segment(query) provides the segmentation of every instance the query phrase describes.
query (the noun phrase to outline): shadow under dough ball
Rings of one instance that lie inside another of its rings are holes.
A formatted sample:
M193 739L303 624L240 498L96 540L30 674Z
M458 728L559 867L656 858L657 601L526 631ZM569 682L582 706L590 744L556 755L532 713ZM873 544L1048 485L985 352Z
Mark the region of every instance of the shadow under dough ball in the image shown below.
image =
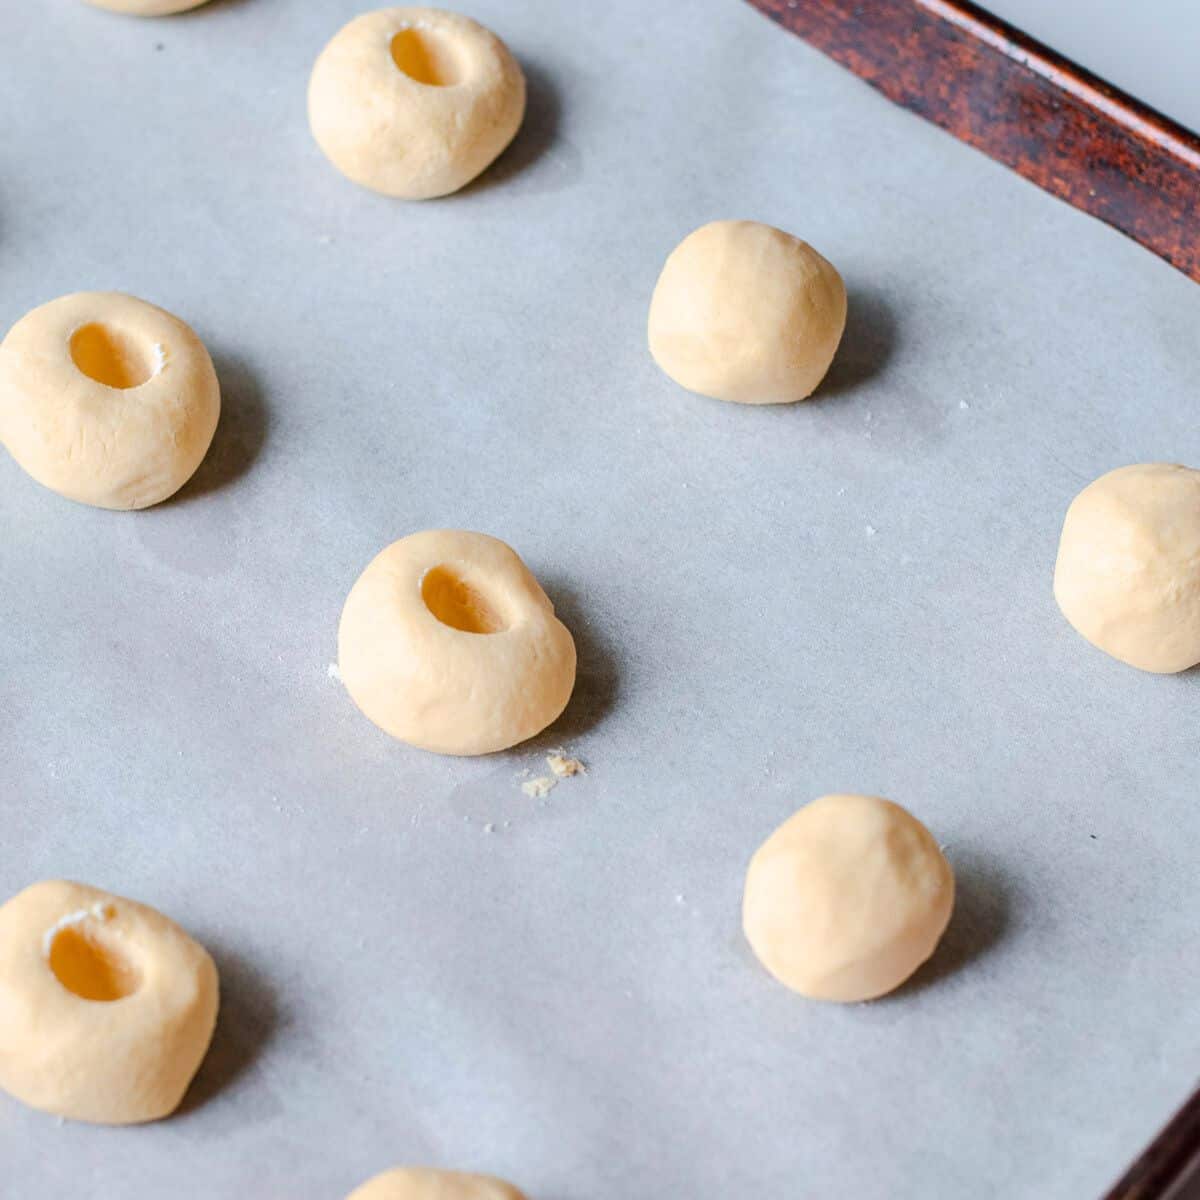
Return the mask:
M406 199L429 199L456 192L476 177L498 157L516 135L525 113L526 81L519 65L500 38L469 17L432 8L397 7L364 14L343 27L322 51L313 67L308 90L308 115L313 136L328 159L352 181L383 194Z
M806 242L771 226L753 221L715 221L691 233L669 256L656 285L649 310L648 341L654 360L667 375L686 389L715 399L750 404L781 404L805 399L816 389L830 367L846 326L847 292L838 271Z
M1061 611L1078 633L1110 656L1149 673L1177 673L1200 664L1200 471L1171 463L1131 465L1108 473L1085 488L1070 505L1063 526L1054 579L1054 594Z
M192 476L207 453L220 415L220 389L211 358L199 338L184 322L150 303L119 293L86 292L69 295L39 306L16 323L0 345L0 441L23 469L38 482L69 499L108 510L144 509L170 497Z
M0 907L0 1088L33 1108L72 1119L103 1124L141 1123L164 1117L177 1107L210 1046L218 1009L218 972L207 951L171 920L150 907L76 882L46 881L28 887Z

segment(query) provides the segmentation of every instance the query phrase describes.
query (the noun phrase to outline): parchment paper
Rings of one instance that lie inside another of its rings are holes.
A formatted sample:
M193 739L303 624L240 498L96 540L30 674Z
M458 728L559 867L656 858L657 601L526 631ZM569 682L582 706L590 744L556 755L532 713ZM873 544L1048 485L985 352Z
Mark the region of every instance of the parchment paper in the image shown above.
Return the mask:
M1088 647L1056 612L1050 584L1062 514L1075 492L1106 469L1145 459L1200 463L1200 289L1147 253L905 113L735 0L472 1L527 66L532 108L518 143L482 181L454 199L408 206L355 189L326 163L308 135L303 100L312 58L362 0L221 0L174 20L139 21L52 0L0 12L0 327L63 292L115 287L157 302L191 322L215 354L226 405L211 457L177 500L136 515L65 503L0 461L0 895L43 877L76 877L157 905L210 945L222 969L223 1009L214 1046L179 1116L150 1127L114 1130L59 1123L0 1096L0 1194L5 1200L338 1199L376 1170L409 1161L487 1170L513 1179L535 1200L1089 1198L1103 1189L1186 1096L1200 1072L1196 874L1199 675L1140 675ZM329 671L344 594L376 551L406 532L441 526L486 529L519 548L579 639L580 686L563 721L527 748L483 760L445 760L393 743L360 715ZM743 868L760 841L798 806L829 790L880 792L912 808L942 839L959 875L960 905L938 956L903 992L871 1006L818 1006L787 993L758 968L739 933ZM687 395L658 372L644 346L647 299L666 253L700 222L730 215L767 220L807 237L844 271L853 315L833 374L814 403L759 411ZM538 804L518 786L560 744L589 766Z

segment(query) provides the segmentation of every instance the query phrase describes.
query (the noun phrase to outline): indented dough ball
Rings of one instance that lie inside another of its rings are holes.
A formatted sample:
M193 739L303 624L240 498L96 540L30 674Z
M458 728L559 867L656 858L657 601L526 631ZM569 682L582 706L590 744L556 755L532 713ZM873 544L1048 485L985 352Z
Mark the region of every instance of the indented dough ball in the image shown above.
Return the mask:
M86 0L93 6L106 9L120 13L138 16L161 16L174 14L198 7L207 0Z
M442 530L412 534L387 547L368 566L348 594L339 626L339 670L346 688L362 712L393 737L422 748L450 755L476 755L506 749L537 734L562 714L574 687L577 655L572 635L555 616L552 603L516 553L502 541L480 533Z
M360 15L340 30L316 59L308 90L309 122L316 141L330 161L351 180L375 191L406 199L428 199L457 191L486 169L512 141L525 115L526 83L520 67L502 40L469 17L432 8L396 7Z
M209 953L172 921L148 906L77 883L52 881L33 884L0 907L0 1088L31 1107L68 1118L103 1124L127 1124L156 1120L175 1110L209 1047L218 1011L218 974Z
M374 1177L355 1190L346 1200L527 1200L517 1188L496 1178L481 1175L421 1168L396 1168Z
M1064 616L1083 637L1116 659L1151 673L1175 673L1200 664L1200 470L1162 463L1131 465L1108 473L1086 487L1069 506L1062 532L1054 580L1054 594Z
M783 231L758 222L722 220L705 225L688 236L669 256L657 283L650 306L648 332L651 354L664 372L683 387L712 398L750 404L787 403L807 398L824 378L841 340L847 316L846 288L836 269L808 244Z
M0 345L0 440L20 466L39 483L70 499L102 508L126 510L146 508L171 496L193 475L211 444L220 413L219 383L209 354L195 333L181 320L147 302L123 294L86 292L65 296L34 309L14 325Z
M846 1002L869 1000L895 989L931 956L949 921L954 901L953 871L928 830L902 807L878 797L833 794L808 804L777 829L756 852L747 871L743 903L743 931L761 962L781 983L810 998Z

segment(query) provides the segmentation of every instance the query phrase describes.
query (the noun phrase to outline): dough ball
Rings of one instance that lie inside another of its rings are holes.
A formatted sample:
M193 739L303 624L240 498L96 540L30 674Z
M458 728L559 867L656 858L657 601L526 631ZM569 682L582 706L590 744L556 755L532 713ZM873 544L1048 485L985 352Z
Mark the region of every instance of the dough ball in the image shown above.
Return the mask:
M209 1047L218 1011L218 976L210 955L175 923L148 906L77 883L52 881L33 884L0 907L0 1088L31 1107L72 1119L104 1124L130 1124L163 1118L177 1107Z
M1112 471L1087 486L1069 506L1062 532L1054 580L1055 599L1066 618L1083 637L1114 658L1148 672L1176 673L1200 664L1200 471L1172 464L1139 464Z
M693 232L670 254L657 283L651 303L648 329L651 354L665 373L686 389L717 399L752 404L788 403L809 397L826 374L842 337L847 315L846 289L837 270L807 243L774 227L750 221L715 221Z
M206 2L206 0L86 0L94 6L125 14L148 17L170 15L193 9Z
M478 755L506 749L537 734L561 715L575 686L576 650L571 634L556 617L550 600L516 553L503 542L483 534L458 531L428 531L404 537L384 550L369 564L348 595L339 626L339 670L345 686L362 712L391 736L421 748L452 755Z
M365 14L349 22L322 51L313 68L308 93L309 122L316 141L329 160L352 181L383 194L408 199L436 198L461 189L489 166L512 141L524 117L526 94L525 76L502 40L469 17L432 8L396 7Z
M518 1189L498 1179L480 1175L420 1168L396 1168L376 1176L356 1189L346 1200L527 1200Z
M761 963L784 985L810 998L846 1002L869 1000L896 989L931 956L948 923L955 899L953 871L928 830L903 808L887 800L868 796L836 794L822 797L798 811L765 841L750 862L744 891L743 922L745 934Z
M210 356L196 334L181 320L147 302L123 294L87 292L65 296L34 309L14 325L0 345L0 440L20 466L38 482L69 499L107 509L141 509L158 503L176 492L198 468L212 441L220 413L220 389Z

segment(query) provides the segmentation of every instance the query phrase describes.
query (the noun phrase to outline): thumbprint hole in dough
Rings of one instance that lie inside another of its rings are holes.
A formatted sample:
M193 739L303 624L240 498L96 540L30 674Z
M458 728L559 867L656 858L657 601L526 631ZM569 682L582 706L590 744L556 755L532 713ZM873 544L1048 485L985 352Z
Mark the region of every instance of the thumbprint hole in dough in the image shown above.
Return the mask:
M108 1002L121 999L136 992L141 982L139 970L116 947L101 941L77 925L69 925L55 934L50 949L49 960L51 968L61 984L75 995L87 1000Z
M396 34L391 43L391 54L396 67L403 73L418 83L436 87L454 86L461 81L462 73L455 48L444 38L427 30L408 28Z
M424 577L421 588L424 603L434 617L443 624L464 632L475 634L492 634L501 632L508 628L508 623L485 595L462 579L450 567L438 566L429 570Z
M79 328L70 338L70 352L75 365L83 374L111 388L126 389L137 387L149 380L157 371L162 357L154 346L143 344L123 333L99 323L92 323Z

